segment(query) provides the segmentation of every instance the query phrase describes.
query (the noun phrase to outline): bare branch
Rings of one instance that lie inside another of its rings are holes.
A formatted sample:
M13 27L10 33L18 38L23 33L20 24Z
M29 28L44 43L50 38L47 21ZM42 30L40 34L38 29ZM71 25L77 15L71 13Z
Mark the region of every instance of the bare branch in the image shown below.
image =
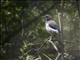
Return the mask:
M52 40L52 38L51 36L49 40L48 40L52 45L57 52L58 53L55 59L56 60L58 60L61 55L61 54L58 49L57 47Z
M52 60L49 56L43 53L42 53L44 56L50 60Z

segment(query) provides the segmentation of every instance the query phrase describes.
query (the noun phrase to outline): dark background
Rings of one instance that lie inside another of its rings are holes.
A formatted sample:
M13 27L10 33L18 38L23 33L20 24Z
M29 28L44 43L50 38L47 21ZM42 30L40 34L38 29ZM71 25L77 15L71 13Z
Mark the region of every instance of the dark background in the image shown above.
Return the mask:
M64 60L80 60L80 0L55 0L57 1L53 0L42 1L24 0L9 0L11 1L7 0L1 0L0 5L1 6L0 9L1 9L0 14L0 33L1 31L0 35L1 39L0 40L0 50L1 60L26 60L27 54L28 56L27 52L31 49L32 49L32 45L34 45L39 48L39 47L42 43L43 42L49 37L49 35L45 30L45 26L44 28L45 23L44 22L44 18L43 16L47 14L50 14L57 23L59 23L58 18L58 13L61 13L60 19L62 24L63 30L63 41L62 39L64 46L64 50L69 54L67 58ZM50 55L50 53L45 52L48 54L46 55ZM34 51L33 51L34 53L32 53L35 57ZM43 58L42 60L48 60ZM54 55L54 56L57 54L51 54ZM45 45L48 46L49 48L49 45ZM49 50L51 51L50 48ZM39 45L36 45L37 44Z

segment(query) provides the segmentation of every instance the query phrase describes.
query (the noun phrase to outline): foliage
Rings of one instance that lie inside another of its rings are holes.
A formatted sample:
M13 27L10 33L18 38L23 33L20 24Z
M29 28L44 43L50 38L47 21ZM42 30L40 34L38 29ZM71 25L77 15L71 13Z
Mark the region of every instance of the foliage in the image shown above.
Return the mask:
M57 23L59 22L58 19L58 13L62 13L61 10L61 2L60 0L54 1L56 0L46 1L35 1L25 0L21 1L15 0L8 1L10 0L1 0L0 5L1 3L1 7L0 18L1 18L0 25L1 32L0 35L1 39L0 46L1 60L26 60L27 55L30 55L26 53L34 47L35 49L38 49L46 40L49 36L49 35L45 30L44 26L45 24L44 19L44 15L46 14L50 14ZM76 1L69 0L71 1L65 0L64 3L64 10L62 10L63 12L63 18L60 19L63 20L63 32L64 50L72 56L71 59L73 59L73 60L76 59L78 59L76 58L80 59L78 53L76 53L76 57L73 52L76 52L78 49L80 52L80 36L79 38L80 32L80 17L78 13L80 12L77 8L79 8L80 10L80 3L79 5L79 6L78 6ZM42 50L42 51L46 48L50 46L49 43L46 43ZM37 51L33 51L35 54L33 55L31 55L29 56L35 59L35 57L39 57L34 55L36 55L36 52ZM54 53L54 54L48 53L49 56L54 56L51 58L55 59L53 58L57 55ZM46 60L42 54L43 60ZM69 56L68 60L70 59L70 58ZM78 2L80 2L79 0ZM35 47L34 46L35 44Z

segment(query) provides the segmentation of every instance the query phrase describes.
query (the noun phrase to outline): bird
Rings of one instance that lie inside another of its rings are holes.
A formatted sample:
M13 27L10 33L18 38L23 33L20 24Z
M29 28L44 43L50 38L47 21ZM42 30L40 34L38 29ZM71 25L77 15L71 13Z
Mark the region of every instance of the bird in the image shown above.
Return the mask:
M45 18L45 27L47 32L51 34L49 35L58 34L60 33L60 29L58 25L52 18L50 15L46 15L44 16Z
M48 40L51 43L54 48L57 51L58 54L57 55L55 60L58 60L61 55L61 51L63 50L61 48L59 49L59 46L61 46L61 45L59 45L59 43L62 44L61 41L57 39L59 37L61 31L60 31L59 25L57 24L56 21L52 19L52 16L48 15L43 16L45 17L45 28L46 30L51 36L50 36L50 39ZM58 44L55 44L55 42L54 41L57 41L58 42ZM55 37L53 42L53 36ZM59 46L58 46L59 45Z
M59 43L62 47L63 45L63 44L61 40L61 29L60 29L58 24L57 24L55 20L52 19L52 16L48 15L45 15L45 27L46 31L50 34L50 38L49 41L53 40L59 42L58 43L59 46ZM53 39L53 38L54 38L55 39ZM56 48L55 47L55 49L56 49Z

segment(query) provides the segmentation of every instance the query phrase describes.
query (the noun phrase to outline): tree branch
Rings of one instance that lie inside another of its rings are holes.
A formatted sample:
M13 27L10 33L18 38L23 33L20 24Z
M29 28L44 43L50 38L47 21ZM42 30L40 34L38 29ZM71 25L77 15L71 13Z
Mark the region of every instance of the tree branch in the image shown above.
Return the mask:
M55 59L56 60L58 60L61 55L61 54L58 49L57 47L52 40L52 37L49 37L51 38L47 41L51 43L54 48L57 52L58 54Z
M52 60L49 56L43 53L42 53L44 56L50 60Z

